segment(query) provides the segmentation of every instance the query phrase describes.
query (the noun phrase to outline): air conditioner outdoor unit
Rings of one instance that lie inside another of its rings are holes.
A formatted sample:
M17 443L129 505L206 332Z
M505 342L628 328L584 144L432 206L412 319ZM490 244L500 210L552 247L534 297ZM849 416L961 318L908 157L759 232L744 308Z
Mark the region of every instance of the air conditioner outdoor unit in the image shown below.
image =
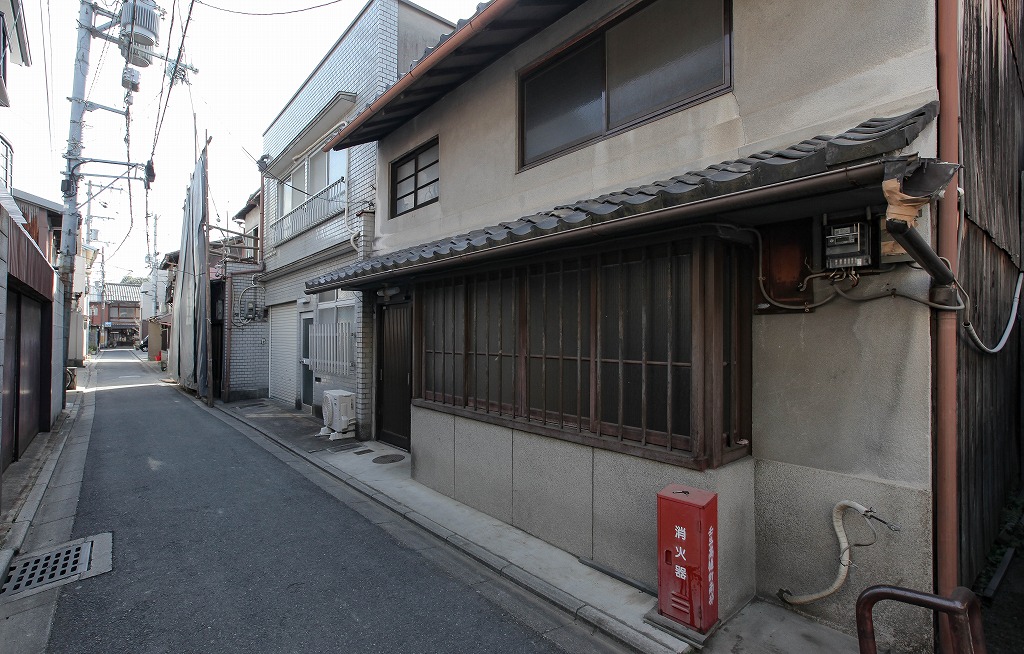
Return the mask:
M330 440L337 440L344 437L344 433L354 429L356 421L355 412L354 393L342 390L325 390L323 394L323 401L322 405L324 421L324 426L320 432L320 436L329 436Z

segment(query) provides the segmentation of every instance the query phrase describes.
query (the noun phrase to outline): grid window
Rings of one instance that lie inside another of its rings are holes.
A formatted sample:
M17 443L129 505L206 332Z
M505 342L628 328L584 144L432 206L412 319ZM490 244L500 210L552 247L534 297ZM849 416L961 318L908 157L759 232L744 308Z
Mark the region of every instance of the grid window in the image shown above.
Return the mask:
M391 167L391 177L392 217L398 216L436 201L439 196L439 141L435 139L393 163Z
M730 88L729 0L695 0L685 3L674 0L656 0L606 25L521 77L522 114L520 124L522 165L528 165L668 111L701 101Z
M310 366L317 372L353 377L356 373L355 359L356 347L356 297L352 292L332 290L318 294L314 324L310 328Z
M549 260L421 284L417 296L422 324L420 398L518 427L528 423L555 437L573 433L572 439L701 468L720 464L749 453L749 300L745 285L736 284L746 263L729 246L711 239L692 239L599 251L575 258Z

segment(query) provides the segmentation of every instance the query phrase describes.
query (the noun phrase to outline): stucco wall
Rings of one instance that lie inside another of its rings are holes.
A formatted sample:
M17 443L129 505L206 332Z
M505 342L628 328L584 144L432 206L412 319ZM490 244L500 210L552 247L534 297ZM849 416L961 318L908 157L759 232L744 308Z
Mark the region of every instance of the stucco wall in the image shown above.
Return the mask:
M723 593L734 599L753 591L772 602L781 586L797 594L824 589L836 576L839 554L831 524L831 508L843 498L859 502L904 526L899 534L882 529L874 546L854 549L855 568L841 593L800 610L852 633L855 597L865 586L882 582L932 590L931 398L929 309L897 297L855 304L841 299L808 314L756 316L753 323L753 458L702 474L585 448L414 407L412 447L416 479L580 555L587 555L640 579L652 579L643 555L654 528L643 508L654 487L672 481L716 489L745 550L722 564ZM734 0L733 5L733 92L527 169L517 170L517 72L620 3L600 0L586 5L511 53L379 143L378 206L388 208L389 162L437 135L441 145L440 201L394 219L379 215L374 246L378 254L494 224L571 201L659 179L763 149L786 146L810 136L842 132L870 117L902 114L936 98L933 3L923 0L901 3ZM880 606L875 622L881 643L894 643L900 651L931 651L931 622L925 613ZM928 279L921 271L907 270L864 280L856 291L865 295L889 286L927 298ZM935 129L931 125L906 152L935 156ZM572 493L550 480L554 475L582 485ZM864 537L861 518L846 517L851 533ZM608 540L585 537L588 527L615 535ZM605 480L628 489L616 501ZM927 238L930 228L925 214L919 231Z
M527 215L568 202L668 177L761 149L789 145L809 136L841 132L872 116L899 114L936 99L932 3L926 0L896 3L858 2L824 3L802 0L771 2L740 0L733 2L733 47L734 91L517 173L517 70L529 65L619 4L616 0L594 0L507 55L379 143L378 206L388 208L389 163L435 136L440 136L440 201L397 218L379 217L376 249L389 251Z

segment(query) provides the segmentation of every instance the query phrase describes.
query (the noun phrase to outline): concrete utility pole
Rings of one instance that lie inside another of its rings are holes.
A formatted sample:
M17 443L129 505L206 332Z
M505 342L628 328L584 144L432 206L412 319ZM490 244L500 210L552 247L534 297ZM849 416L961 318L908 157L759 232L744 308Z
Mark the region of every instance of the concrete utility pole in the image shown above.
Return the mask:
M74 273L78 242L78 225L80 218L77 195L78 168L81 164L82 140L82 127L85 110L85 89L88 70L91 44L90 30L93 26L94 14L93 5L86 1L81 1L78 23L77 50L74 69L71 114L66 161L66 176L62 187L65 204L60 247L59 274L63 286L64 296L63 319L63 362L67 365L72 308L72 297ZM62 390L62 403L66 403L66 391Z

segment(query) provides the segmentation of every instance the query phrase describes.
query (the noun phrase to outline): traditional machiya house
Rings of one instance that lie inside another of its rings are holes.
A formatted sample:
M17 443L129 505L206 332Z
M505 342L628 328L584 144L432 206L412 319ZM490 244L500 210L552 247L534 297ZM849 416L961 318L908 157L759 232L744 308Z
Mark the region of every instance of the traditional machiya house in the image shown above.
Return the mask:
M100 345L104 347L115 347L121 345L133 345L140 339L141 327L141 284L105 283L103 288L99 306L92 318L92 323L97 326L100 336Z
M264 133L262 224L259 228L265 270L255 277L235 276L237 294L254 285L246 296L260 307L256 319L269 328L256 343L241 345L232 353L231 376L266 379L269 396L318 413L324 390L340 390L356 394L360 429L369 422L370 369L355 357L361 339L367 338L373 316L363 313L352 292L329 290L311 297L304 294L304 281L372 253L377 153L374 143L324 153L322 145L362 107L371 102L445 32L454 25L406 0L373 0L367 3ZM248 354L259 347L270 354L267 363Z
M782 2L562 0L540 3L493 0L446 37L325 145L332 152L378 144L376 212L372 255L308 279L306 294L359 293L362 310L374 316L373 437L411 451L415 480L644 586L657 583L655 493L674 482L718 493L718 613L726 621L753 598L773 602L852 634L857 594L877 583L948 595L957 584L971 585L997 532L1000 505L1020 482L1020 330L1014 331L996 355L979 350L971 335L992 349L1013 323L1020 268L1021 89L1011 53L1020 49L1019 3L924 1L863 5L786 0ZM878 638L900 651L931 651L937 635L929 612L889 601L874 611ZM854 567L843 566L832 517L847 501L862 505L866 517L845 510L845 528L854 542L876 542L852 551ZM838 575L847 577L837 592L807 597L829 587Z

